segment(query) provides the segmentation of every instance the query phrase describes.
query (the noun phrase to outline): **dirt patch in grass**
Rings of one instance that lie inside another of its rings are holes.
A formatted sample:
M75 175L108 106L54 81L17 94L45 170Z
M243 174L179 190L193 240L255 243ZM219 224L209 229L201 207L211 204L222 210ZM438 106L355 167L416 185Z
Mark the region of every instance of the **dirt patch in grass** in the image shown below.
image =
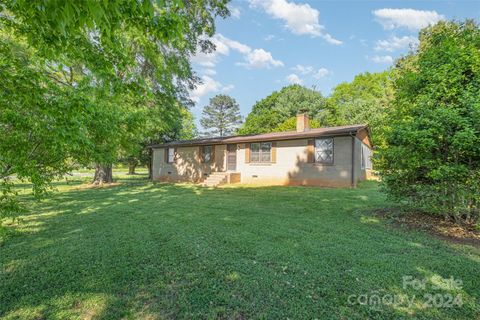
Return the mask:
M457 224L452 221L447 221L441 216L433 215L420 212L401 212L394 209L382 209L374 211L374 215L390 220L395 226L408 228L408 229L425 231L439 238L452 242L462 244L468 244L480 248L480 231L477 229L475 224Z

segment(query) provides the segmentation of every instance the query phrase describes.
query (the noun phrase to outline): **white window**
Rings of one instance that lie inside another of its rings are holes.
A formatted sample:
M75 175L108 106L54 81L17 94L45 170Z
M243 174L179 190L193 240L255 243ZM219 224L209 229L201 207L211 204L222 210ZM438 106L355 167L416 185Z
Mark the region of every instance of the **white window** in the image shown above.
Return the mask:
M272 143L270 142L264 142L260 143L251 143L250 146L250 162L262 162L267 163L271 162L271 153Z
M372 169L372 163L371 159L372 155L372 150L366 145L362 143L361 156L361 168L364 169L368 169L368 170Z
M174 162L175 152L174 148L168 148L168 157L167 161L168 163L172 163Z
M213 147L211 146L203 146L203 161L206 163L208 163L212 161L212 155Z
M319 138L315 139L315 162L320 163L332 164L334 160L334 139L332 138Z

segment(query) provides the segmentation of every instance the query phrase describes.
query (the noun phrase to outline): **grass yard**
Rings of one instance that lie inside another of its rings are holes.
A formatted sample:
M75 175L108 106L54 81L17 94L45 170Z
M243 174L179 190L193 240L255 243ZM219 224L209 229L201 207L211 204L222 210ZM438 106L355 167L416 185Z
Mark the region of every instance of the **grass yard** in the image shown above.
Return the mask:
M129 169L127 168L129 167L121 166L115 166L117 167L113 167L112 170L115 173L127 173ZM95 172L96 171L92 168L81 168L74 171L77 173L89 173L93 175ZM148 169L145 167L140 166L135 169L136 174L148 174Z
M372 209L390 206L374 183L365 183L355 190L294 187L232 187L208 189L190 185L155 184L137 179L126 181L124 185L102 189L78 189L79 182L58 183L59 191L46 201L33 204L31 214L22 217L22 223L12 226L15 234L0 247L0 317L11 319L158 319L196 318L245 319L251 318L330 319L386 319L415 317L419 319L480 319L480 250L471 246L448 243L423 233L396 228L369 214ZM445 305L428 307L428 294L438 294L447 304L449 297L461 296L461 307ZM402 276L427 281L425 289L403 288ZM364 304L364 297L397 297L397 303ZM452 286L445 280L451 277L462 280L462 285ZM411 305L404 300L413 298Z

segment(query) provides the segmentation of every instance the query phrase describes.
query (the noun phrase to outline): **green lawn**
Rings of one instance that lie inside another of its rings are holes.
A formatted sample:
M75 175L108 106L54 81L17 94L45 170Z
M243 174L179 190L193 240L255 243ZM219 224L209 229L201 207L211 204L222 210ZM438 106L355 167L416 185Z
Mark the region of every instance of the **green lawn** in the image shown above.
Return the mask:
M369 214L369 210L389 206L375 183L365 183L355 190L294 187L232 187L209 189L188 185L155 184L137 179L113 188L78 190L76 182L58 183L59 191L46 201L32 205L32 210L15 229L15 234L0 247L0 316L9 319L156 319L199 318L244 319L251 318L284 319L322 318L329 319L385 319L415 317L422 319L478 319L480 312L480 250L473 247L449 244L425 234L395 228ZM462 307L428 307L424 294L435 294L448 300L448 295L462 297ZM402 276L411 276L419 280L427 279L426 290L402 289ZM388 297L382 305L362 305L357 297ZM413 303L388 303L394 295L403 299L414 297ZM463 281L462 285L452 288L443 280L452 277ZM436 284L441 287L434 291L431 284Z
M111 169L115 173L127 173L129 169L127 168L129 167L121 166L117 166ZM82 173L89 173L93 175L95 171L93 168L82 168L75 170L75 172ZM145 167L138 166L135 170L136 173L140 174L144 174L148 173L148 169Z

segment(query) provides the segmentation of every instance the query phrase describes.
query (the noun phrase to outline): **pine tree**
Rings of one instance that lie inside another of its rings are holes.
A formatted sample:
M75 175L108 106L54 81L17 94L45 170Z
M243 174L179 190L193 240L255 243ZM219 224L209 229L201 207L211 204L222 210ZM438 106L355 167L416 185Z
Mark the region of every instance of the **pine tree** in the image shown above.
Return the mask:
M212 136L219 136L221 137L232 134L238 127L241 123L242 119L240 112L239 106L235 99L226 95L217 95L210 99L209 105L205 106L202 113L202 117L200 122L204 129L206 129L205 135Z

